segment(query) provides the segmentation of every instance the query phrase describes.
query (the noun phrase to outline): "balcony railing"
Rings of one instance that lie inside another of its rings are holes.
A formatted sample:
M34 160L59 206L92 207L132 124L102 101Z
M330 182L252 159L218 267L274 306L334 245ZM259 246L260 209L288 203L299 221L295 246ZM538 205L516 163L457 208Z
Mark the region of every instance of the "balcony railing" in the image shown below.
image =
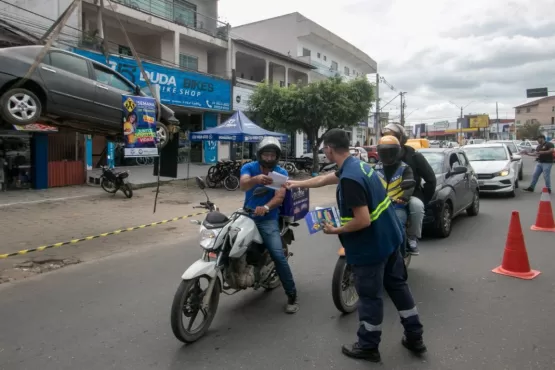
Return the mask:
M222 40L227 41L229 37L228 29L229 25L211 17L203 15L197 12L195 5L182 1L156 0L112 0L115 2L145 13L195 30Z

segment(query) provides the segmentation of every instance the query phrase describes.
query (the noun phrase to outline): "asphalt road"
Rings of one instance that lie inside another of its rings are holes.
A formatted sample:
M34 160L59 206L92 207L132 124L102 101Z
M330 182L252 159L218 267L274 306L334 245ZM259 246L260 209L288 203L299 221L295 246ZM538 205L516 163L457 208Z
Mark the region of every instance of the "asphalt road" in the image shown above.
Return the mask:
M0 369L82 370L97 369L189 369L366 369L375 365L346 358L340 352L340 344L354 342L357 325L356 313L342 318L334 307L330 295L331 278L336 258L337 241L335 237L322 235L309 236L301 224L293 250L292 265L300 294L301 311L290 317L282 312L285 297L281 289L270 293L247 291L230 297L222 295L217 315L207 336L194 345L184 346L173 337L169 323L170 306L182 272L201 254L194 241L184 243L176 240L82 264L0 287ZM425 328L425 339L430 350L422 360L412 357L400 344L402 330L391 302L387 298L382 347L383 369L555 369L553 334L555 330L555 246L553 234L529 231L535 219L540 194L519 193L515 199L482 198L480 215L476 217L461 216L455 223L452 235L447 240L427 239L421 243L421 256L414 258L409 270L409 279ZM525 281L493 274L490 270L500 264L505 243L508 221L512 210L519 210L532 267L543 272L536 280ZM522 183L527 185L532 165L527 159L527 177Z

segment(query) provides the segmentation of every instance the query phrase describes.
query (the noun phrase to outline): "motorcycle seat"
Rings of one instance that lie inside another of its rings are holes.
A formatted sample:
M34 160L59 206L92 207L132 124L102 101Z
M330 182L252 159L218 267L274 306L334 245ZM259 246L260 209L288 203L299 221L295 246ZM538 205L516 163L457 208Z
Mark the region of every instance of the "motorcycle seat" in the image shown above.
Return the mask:
M208 213L204 221L203 222L203 226L209 229L223 228L230 220L227 216L217 211L213 211L209 213Z

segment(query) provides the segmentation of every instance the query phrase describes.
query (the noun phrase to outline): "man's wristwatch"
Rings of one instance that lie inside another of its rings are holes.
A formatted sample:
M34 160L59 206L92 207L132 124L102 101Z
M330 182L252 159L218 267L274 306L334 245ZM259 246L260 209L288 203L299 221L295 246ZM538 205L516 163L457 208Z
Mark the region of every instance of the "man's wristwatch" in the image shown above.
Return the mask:
M265 205L263 207L265 208L268 213L270 210L269 206Z

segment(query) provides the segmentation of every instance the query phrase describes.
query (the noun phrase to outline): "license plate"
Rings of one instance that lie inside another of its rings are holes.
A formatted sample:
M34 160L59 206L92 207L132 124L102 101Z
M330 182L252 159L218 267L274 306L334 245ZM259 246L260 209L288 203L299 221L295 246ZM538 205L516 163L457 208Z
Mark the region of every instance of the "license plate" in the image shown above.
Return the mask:
M483 181L478 181L478 183L480 186L485 184L485 182Z

